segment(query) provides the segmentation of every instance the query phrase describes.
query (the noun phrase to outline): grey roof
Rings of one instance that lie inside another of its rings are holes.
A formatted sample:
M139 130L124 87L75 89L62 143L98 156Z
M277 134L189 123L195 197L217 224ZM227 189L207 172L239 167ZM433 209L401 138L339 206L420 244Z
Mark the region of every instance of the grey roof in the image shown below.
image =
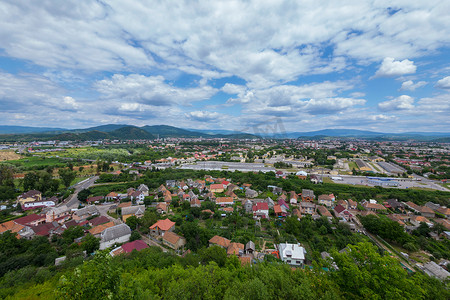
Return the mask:
M138 188L139 191L149 191L149 189L147 185L143 184L141 184Z
M70 211L70 210L66 205L62 205L58 207L50 207L46 213L50 212L51 213L55 213L53 214L58 215L64 213L68 211Z
M90 215L99 214L99 212L96 206L94 205L91 205L87 206L74 212L75 215L79 216L83 216L88 214Z
M250 250L255 250L255 245L253 241L249 241L245 246L245 250L252 249Z
M122 215L137 214L141 213L142 215L145 211L145 205L136 205L138 206L123 207L122 210Z
M125 224L121 224L105 229L101 234L101 242L105 242L119 238L126 235L131 234L131 230L129 226Z
M445 279L450 276L450 273L444 269L434 262L432 261L430 261L423 266L424 272L431 276L437 277L437 278L441 279Z
M315 198L314 193L314 191L307 189L302 189L302 197L308 197Z

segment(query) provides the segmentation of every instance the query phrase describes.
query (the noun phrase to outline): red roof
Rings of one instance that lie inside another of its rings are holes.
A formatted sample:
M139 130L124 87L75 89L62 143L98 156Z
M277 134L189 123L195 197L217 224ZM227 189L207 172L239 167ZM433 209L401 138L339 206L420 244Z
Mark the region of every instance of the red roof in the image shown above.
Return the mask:
M32 214L13 220L17 223L25 226L26 225L32 222L34 222L38 220L45 219L45 218L46 217L35 214Z
M161 230L166 231L173 227L176 223L168 219L163 219L165 220L159 220L149 228L152 229L153 229L157 227Z
M260 202L256 203L256 205L253 205L253 211L265 210L269 210L269 208L268 203L263 202Z
M89 197L86 201L87 202L94 202L103 200L105 198L102 196L97 196L93 197Z
M33 231L34 231L36 235L42 236L46 236L49 235L50 230L51 230L57 227L53 223L46 223L38 225L34 227L33 226Z
M134 250L139 251L141 250L149 247L144 241L140 240L134 240L136 241L125 243L127 244L122 245L123 252L130 253Z
M90 220L89 223L93 226L95 226L109 222L109 219L105 216L99 216L95 218Z
M281 206L279 205L274 205L274 211L277 215L277 213L282 213Z
M224 188L223 184L211 184L210 186L210 190L215 189L224 189Z
M333 209L338 213L340 213L346 210L345 207L341 206L343 205L338 205Z
M231 183L230 182L225 180L225 181L222 182L223 185L227 185Z

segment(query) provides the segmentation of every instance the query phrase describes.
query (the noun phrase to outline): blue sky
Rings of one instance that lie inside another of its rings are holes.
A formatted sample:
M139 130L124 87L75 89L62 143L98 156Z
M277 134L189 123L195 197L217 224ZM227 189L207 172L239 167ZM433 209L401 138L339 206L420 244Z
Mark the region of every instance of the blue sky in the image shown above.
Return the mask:
M79 128L112 123L143 125L165 124L185 128L241 130L270 120L282 123L286 131L309 131L330 128L349 128L388 132L427 131L450 132L450 1L444 1L335 1L323 5L315 1L113 1L6 1L0 3L0 124L13 125Z

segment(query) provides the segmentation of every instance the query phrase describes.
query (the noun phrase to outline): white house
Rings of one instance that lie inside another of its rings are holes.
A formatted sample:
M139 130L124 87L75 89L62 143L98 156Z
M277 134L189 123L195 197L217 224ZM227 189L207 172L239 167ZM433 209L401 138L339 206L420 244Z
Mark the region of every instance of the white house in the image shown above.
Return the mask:
M279 255L280 253L280 259L284 262L292 266L300 266L304 265L306 250L299 244L282 243L278 245Z
M128 242L129 239L131 235L131 230L129 226L125 224L120 224L106 229L102 232L100 238L101 238L100 243L100 250L103 250L117 243L121 243Z

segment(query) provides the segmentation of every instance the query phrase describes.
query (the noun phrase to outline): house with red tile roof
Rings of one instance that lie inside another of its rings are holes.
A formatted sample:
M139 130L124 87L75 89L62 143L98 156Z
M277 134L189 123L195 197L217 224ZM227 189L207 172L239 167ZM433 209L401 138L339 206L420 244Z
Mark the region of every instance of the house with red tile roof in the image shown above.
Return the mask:
M257 202L252 208L254 218L263 218L268 219L269 217L269 208L268 203L264 202Z
M224 185L220 183L221 184L211 184L209 188L210 191L214 193L220 193L224 192L225 188L224 190Z
M100 224L104 224L110 221L106 216L98 216L88 221L90 225L94 227L100 225Z
M209 245L210 247L216 245L225 249L227 249L230 244L230 240L227 239L223 237L217 235L213 237L209 240Z
M31 214L14 220L16 223L26 226L35 226L39 224L45 223L46 219L46 216L44 215Z
M161 236L165 236L163 235L167 232L172 232L175 228L175 222L173 222L167 218L167 219L162 220L158 220L156 223L149 227L152 235Z
M139 251L141 250L150 247L142 240L134 240L136 241L129 242L122 245L121 248L122 248L124 253L130 253L134 250Z
M164 244L175 250L177 250L182 247L186 244L186 239L183 237L173 232L166 232L163 237L163 244Z
M215 199L215 203L218 205L225 206L229 206L234 204L234 201L232 197L218 197Z

